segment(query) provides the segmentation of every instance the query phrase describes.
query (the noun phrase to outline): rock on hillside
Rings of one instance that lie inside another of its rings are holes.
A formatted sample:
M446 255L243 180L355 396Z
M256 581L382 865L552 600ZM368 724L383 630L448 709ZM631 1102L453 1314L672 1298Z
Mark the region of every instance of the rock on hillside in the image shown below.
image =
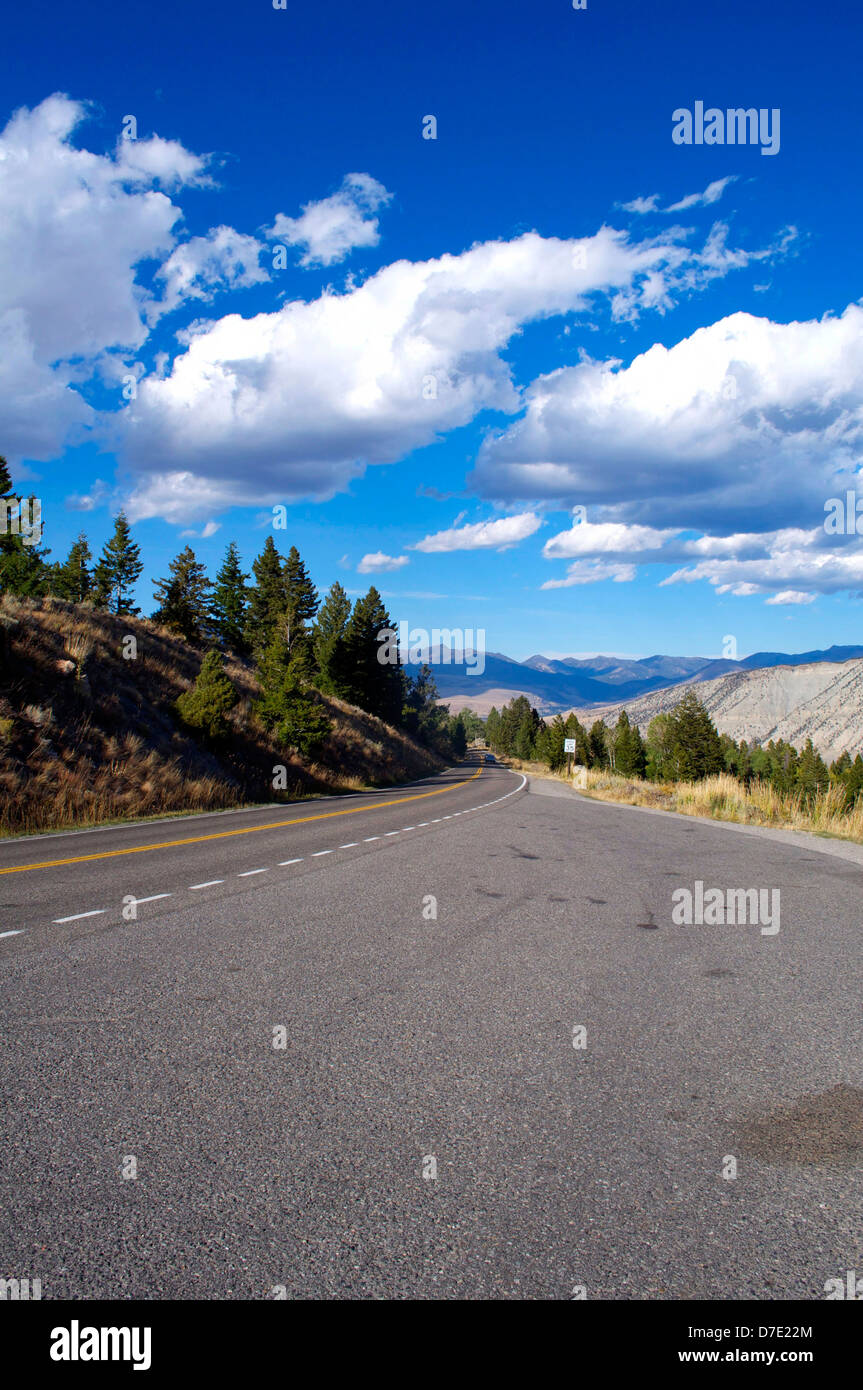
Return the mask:
M801 749L808 737L829 762L846 750L853 755L863 751L863 659L859 658L840 663L818 662L805 665L771 667L730 673L709 681L689 682L646 695L625 703L574 709L580 721L589 725L599 717L613 723L623 706L644 733L652 717L672 710L687 689L693 688L712 716L719 731L737 740L765 742L781 738Z

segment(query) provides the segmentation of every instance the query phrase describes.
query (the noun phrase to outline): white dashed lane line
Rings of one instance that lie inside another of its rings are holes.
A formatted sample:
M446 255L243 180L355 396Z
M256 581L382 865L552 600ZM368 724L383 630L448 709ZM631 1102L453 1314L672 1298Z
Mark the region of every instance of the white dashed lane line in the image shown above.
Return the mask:
M365 838L361 843L372 843L404 833L438 824L462 814L469 814L474 811L488 808L512 796L526 785L527 778L523 776L519 787L492 802L483 804L412 826L402 827L401 829ZM52 925L59 925L105 914L108 909L96 909L53 920ZM223 884L225 880L212 880L189 886L188 891L198 891ZM161 893L142 898L134 899L137 905L172 897L172 893ZM237 877L249 877L268 872L268 866L238 873ZM286 867L304 862L304 856L278 862L280 867ZM330 848L312 853L309 857L324 857L336 852ZM24 934L24 929L0 932L0 938ZM361 842L349 842L338 847L340 849L348 849L358 847Z
M91 917L98 915L103 915L108 909L99 909L80 913L59 919L53 919L52 924L64 924L73 921Z
M11 930L3 932L0 932L0 938L11 937L20 934L24 934L24 929L18 929L16 930Z

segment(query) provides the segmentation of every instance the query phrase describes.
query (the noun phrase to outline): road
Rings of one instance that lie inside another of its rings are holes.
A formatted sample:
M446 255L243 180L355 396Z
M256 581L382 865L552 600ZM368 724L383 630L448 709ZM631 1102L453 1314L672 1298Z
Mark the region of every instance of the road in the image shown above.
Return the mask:
M862 868L842 859L707 823L587 801L558 784L470 763L420 784L345 798L7 843L0 847L0 933L0 979L3 1001L0 1276L41 1278L43 1298L448 1298L634 1299L823 1298L825 1281L863 1270ZM695 884L781 889L781 930L672 923L672 892Z

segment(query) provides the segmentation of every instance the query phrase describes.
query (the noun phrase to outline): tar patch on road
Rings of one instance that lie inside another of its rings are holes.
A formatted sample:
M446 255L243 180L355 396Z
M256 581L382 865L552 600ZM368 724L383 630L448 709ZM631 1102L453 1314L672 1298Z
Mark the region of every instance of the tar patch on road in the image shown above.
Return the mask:
M826 1092L803 1095L794 1104L745 1119L740 1130L740 1148L743 1153L772 1164L851 1164L863 1158L863 1090L841 1083Z

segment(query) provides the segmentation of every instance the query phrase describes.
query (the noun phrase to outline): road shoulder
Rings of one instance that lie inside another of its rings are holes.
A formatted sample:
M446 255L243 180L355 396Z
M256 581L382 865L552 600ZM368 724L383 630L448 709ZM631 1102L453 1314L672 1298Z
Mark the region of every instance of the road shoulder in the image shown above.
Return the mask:
M574 798L582 803L655 816L674 818L692 824L775 840L782 843L844 859L863 868L863 845L830 837L824 837L808 832L770 827L743 825L734 822L696 816L655 808L635 806L622 802L594 798L575 789L558 780L547 779L527 773L530 792L536 794Z

